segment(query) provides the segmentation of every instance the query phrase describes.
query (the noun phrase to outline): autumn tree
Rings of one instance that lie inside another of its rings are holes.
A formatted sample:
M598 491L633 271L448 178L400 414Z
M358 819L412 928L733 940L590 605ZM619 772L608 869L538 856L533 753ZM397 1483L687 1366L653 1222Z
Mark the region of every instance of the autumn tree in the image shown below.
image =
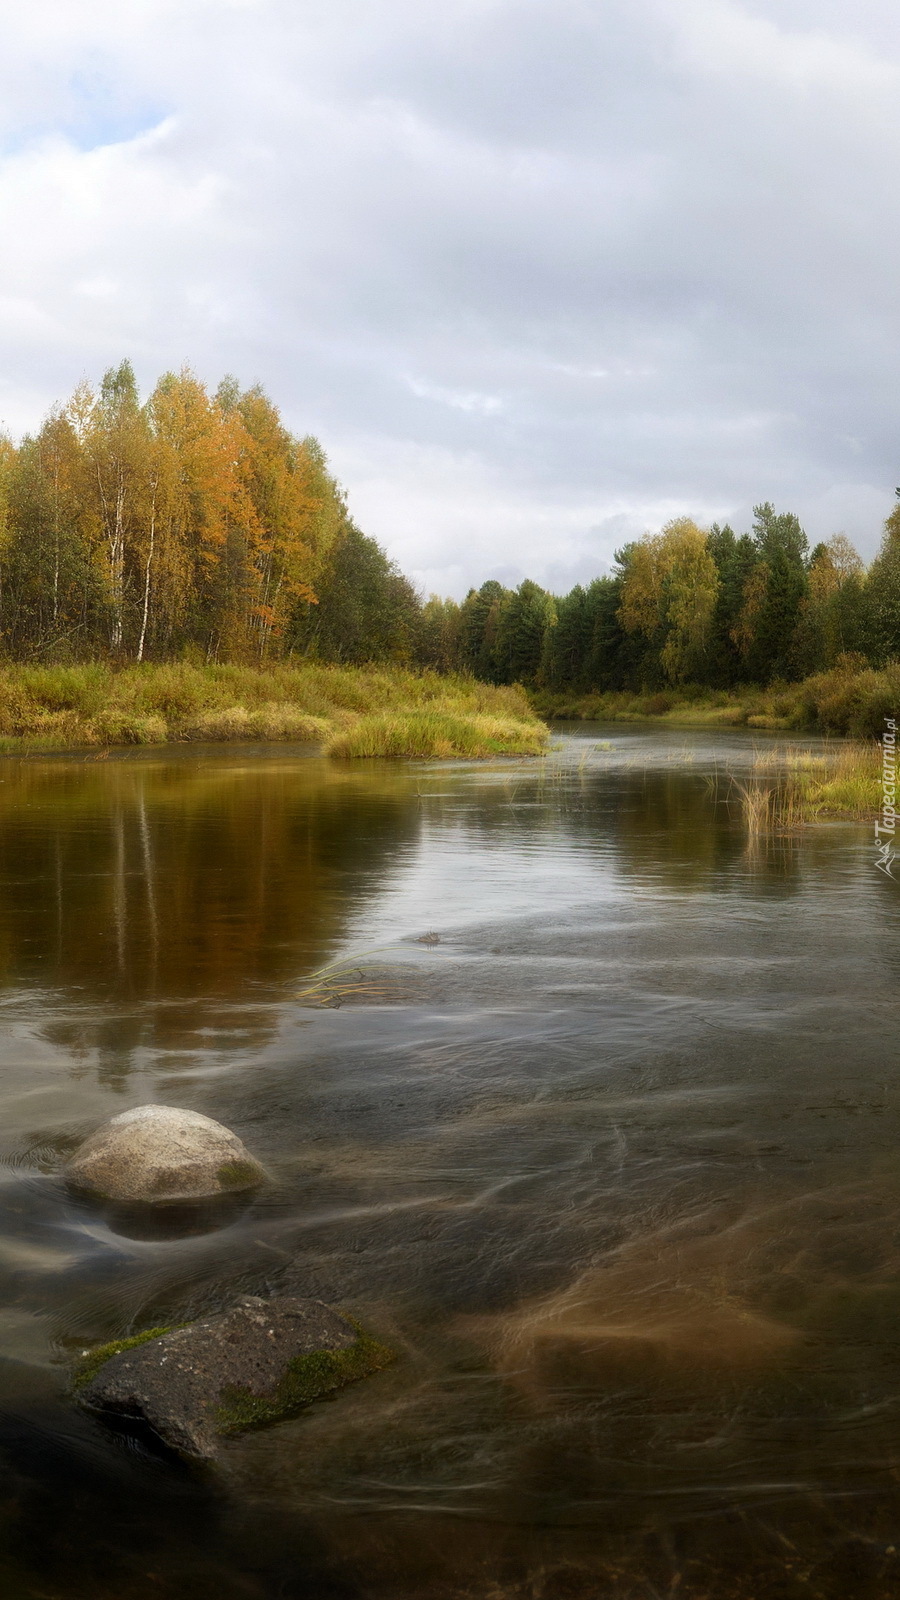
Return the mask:
M662 670L669 680L684 680L702 670L709 641L719 582L715 561L709 549L706 534L688 517L670 521L658 535L648 535L631 547L623 584L620 617L626 632L640 634L655 647Z
M298 601L313 601L314 536L321 511L321 484L316 481L315 463L309 452L290 435L274 406L261 388L254 387L239 397L235 413L243 426L239 463L242 483L248 496L248 515L245 526L249 624L257 639L258 660L265 660L272 640L282 637L287 620Z
M840 656L860 653L865 644L865 567L856 550L844 535L836 535L826 543L821 543L812 551L807 576L807 592L801 604L794 648L798 671L803 675L832 667Z
M129 559L138 523L146 513L148 451L147 422L140 405L132 363L125 361L105 373L97 397L79 394L66 416L80 433L87 490L86 518L98 545L106 589L110 621L110 644L115 655L122 652L125 641Z

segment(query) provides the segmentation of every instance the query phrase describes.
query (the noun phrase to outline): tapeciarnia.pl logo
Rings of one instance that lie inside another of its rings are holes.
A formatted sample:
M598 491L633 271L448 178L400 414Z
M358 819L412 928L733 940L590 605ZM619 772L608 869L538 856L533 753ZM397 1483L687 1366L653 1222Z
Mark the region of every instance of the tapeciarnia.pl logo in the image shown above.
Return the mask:
M880 817L875 824L876 868L893 878L892 866L895 858L894 843L896 827L896 718L885 718L885 729L880 742L882 754L882 801Z

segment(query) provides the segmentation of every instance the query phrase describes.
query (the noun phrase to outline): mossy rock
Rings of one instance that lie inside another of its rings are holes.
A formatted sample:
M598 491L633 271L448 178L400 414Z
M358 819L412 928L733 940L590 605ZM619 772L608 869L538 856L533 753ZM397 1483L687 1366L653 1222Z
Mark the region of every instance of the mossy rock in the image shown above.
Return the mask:
M353 1322L359 1333L355 1343L343 1349L322 1349L293 1358L273 1395L263 1398L240 1386L230 1386L222 1391L215 1415L218 1432L224 1436L241 1434L251 1428L269 1425L297 1414L315 1401L384 1368L395 1359L395 1352L366 1333Z
M189 1459L211 1459L224 1439L296 1414L318 1399L377 1372L394 1360L394 1352L346 1317L317 1301L286 1297L268 1300L248 1296L228 1312L177 1327L153 1330L100 1347L84 1357L73 1382L80 1401L94 1411L120 1423L130 1421L151 1429L165 1444Z
M85 1388L108 1361L122 1352L135 1349L144 1344L165 1336L185 1324L174 1324L155 1327L135 1335L106 1343L84 1352L75 1369L72 1382L75 1393Z

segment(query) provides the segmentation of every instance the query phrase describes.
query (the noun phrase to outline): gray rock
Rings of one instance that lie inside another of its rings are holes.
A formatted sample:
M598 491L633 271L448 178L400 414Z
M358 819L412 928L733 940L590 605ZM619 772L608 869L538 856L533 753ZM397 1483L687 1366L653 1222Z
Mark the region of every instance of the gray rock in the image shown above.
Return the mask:
M393 1354L320 1301L288 1297L268 1301L247 1296L231 1310L164 1333L111 1355L78 1391L82 1403L109 1418L137 1420L149 1426L172 1449L189 1458L211 1459L222 1437L290 1415L316 1399L389 1363Z
M211 1118L195 1112L148 1104L117 1115L88 1138L69 1163L65 1175L72 1186L114 1201L159 1203L206 1199L251 1188L263 1182L266 1173L237 1136Z

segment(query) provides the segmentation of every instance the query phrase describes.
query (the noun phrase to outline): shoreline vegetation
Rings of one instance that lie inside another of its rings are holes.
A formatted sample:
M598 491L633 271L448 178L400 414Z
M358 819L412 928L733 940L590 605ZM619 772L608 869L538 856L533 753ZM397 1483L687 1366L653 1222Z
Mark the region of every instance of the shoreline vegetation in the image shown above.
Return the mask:
M574 694L535 690L530 699L538 715L551 720L651 722L672 726L740 728L834 735L856 739L877 739L900 703L900 662L892 661L879 671L868 667L861 659L846 655L829 671L810 676L798 682L782 682L763 687L751 685L717 690L695 683L635 692L626 690Z
M468 678L388 666L354 667L320 663L274 664L264 669L232 665L198 665L179 662L116 667L103 663L68 666L0 666L0 754L34 754L64 750L98 750L116 746L152 746L188 742L311 742L333 757L376 756L475 759L542 754L549 734L520 687L485 685Z

